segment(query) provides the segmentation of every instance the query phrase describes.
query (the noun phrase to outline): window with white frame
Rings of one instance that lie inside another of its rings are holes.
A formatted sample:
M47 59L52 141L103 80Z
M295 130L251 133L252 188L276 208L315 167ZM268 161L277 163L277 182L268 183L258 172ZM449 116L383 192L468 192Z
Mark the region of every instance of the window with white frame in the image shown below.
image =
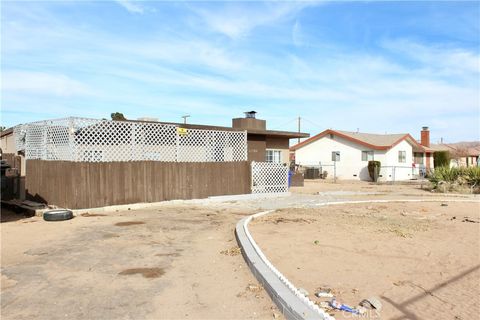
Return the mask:
M282 163L281 150L275 150L267 149L265 158L266 162L278 163Z
M362 161L370 161L374 160L374 155L373 151L362 151Z
M337 162L341 161L340 160L340 151L332 151L332 161Z
M398 151L398 162L401 163L405 163L406 161L406 151Z

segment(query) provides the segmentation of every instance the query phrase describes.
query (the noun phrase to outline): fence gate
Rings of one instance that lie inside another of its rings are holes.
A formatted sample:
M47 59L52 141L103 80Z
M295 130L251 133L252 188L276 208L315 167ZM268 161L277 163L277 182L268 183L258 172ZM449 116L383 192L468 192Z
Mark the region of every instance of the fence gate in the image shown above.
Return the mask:
M288 173L289 169L286 165L278 163L260 162L251 162L252 186L252 194L265 193L279 193L288 192Z

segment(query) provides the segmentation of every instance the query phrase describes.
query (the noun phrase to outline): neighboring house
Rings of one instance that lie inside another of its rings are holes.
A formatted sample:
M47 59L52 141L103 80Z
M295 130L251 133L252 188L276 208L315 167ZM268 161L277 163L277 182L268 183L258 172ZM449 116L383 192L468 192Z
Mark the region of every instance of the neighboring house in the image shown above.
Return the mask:
M13 132L13 128L9 128L0 132L0 147L2 151L2 153L14 153L16 152L15 148L15 144Z
M371 180L367 168L369 160L376 160L381 162L382 169L380 173L380 180L407 180L413 178L433 167L432 151L429 147L429 132L428 127L424 127L421 132L421 143L417 142L410 134L374 134L333 130L326 130L290 148L294 153L295 163L304 166L321 166L321 171L328 171L328 177L333 177L334 173L337 178L348 179Z
M446 144L442 143L440 144L434 144L430 147L435 151L447 151L449 154L451 159L450 162L450 167L464 167L479 166L480 148L480 143L477 144L477 146L470 146L467 144L460 143Z
M290 139L306 138L311 135L307 133L269 130L266 129L266 120L256 119L256 111L245 112L245 118L233 118L231 127L208 126L206 125L183 124L173 123L184 128L222 130L232 130L234 131L247 130L248 161L264 162L289 163L289 151Z

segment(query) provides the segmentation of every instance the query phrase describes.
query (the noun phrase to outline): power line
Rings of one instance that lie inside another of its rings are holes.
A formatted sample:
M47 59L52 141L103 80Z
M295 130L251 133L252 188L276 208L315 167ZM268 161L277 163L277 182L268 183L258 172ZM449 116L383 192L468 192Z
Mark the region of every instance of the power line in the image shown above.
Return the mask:
M281 125L279 125L269 130L274 130L285 126L295 121L297 121L297 118L294 118L285 123Z
M319 128L324 129L324 126L322 126L313 122L310 120L306 118L302 118L302 120L304 120L315 126Z

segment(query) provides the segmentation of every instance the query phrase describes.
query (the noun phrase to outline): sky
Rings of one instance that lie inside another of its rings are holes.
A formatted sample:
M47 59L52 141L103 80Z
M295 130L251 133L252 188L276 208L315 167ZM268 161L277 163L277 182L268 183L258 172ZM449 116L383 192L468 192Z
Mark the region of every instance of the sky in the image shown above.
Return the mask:
M327 129L380 133L409 133L418 139L422 126L430 126L432 142L450 142L480 140L480 1L440 1L383 1L351 2L343 1L197 2L137 1L1 1L1 125L7 127L32 121L75 116L94 118L109 118L111 112L121 112L129 119L152 117L162 121L181 122L181 116L188 114L190 123L230 126L233 117L242 117L244 111L256 110L258 118L266 119L268 129L297 131L297 118L301 117L301 130L313 135Z

